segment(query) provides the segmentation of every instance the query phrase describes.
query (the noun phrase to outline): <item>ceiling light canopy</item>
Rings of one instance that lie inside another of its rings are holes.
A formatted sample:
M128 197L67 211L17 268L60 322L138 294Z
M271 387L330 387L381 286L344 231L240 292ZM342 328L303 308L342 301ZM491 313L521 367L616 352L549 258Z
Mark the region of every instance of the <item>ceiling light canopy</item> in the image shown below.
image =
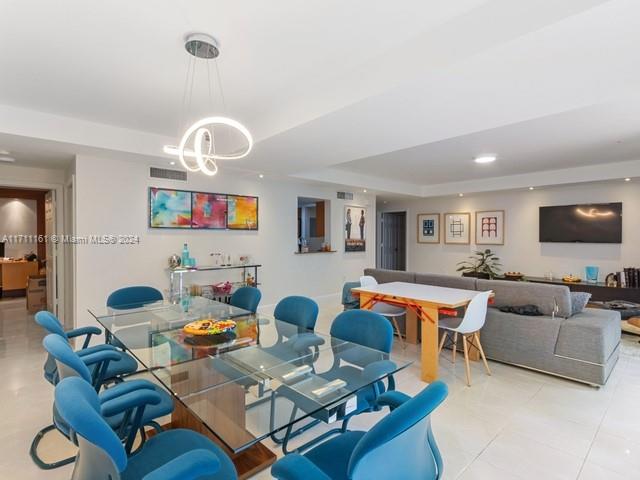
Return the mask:
M235 160L243 158L249 154L253 147L253 139L248 129L238 121L225 116L217 115L200 119L187 128L182 136L178 146L165 145L163 151L170 155L176 155L185 169L192 172L201 172L212 177L218 172L217 160ZM197 33L186 36L185 49L193 58L187 70L186 86L183 98L183 110L187 110L186 103L191 104L195 72L195 63L197 59L214 60L219 56L220 50L214 38L205 34ZM217 141L223 135L216 136L216 128L219 134L221 129L233 130L242 137L246 145L239 150L223 151ZM223 110L226 109L218 64L214 61ZM209 101L213 105L212 89L209 84ZM207 78L210 79L209 63L207 63Z
M482 164L491 163L495 161L497 157L495 156L497 155L481 155L474 158L475 163Z

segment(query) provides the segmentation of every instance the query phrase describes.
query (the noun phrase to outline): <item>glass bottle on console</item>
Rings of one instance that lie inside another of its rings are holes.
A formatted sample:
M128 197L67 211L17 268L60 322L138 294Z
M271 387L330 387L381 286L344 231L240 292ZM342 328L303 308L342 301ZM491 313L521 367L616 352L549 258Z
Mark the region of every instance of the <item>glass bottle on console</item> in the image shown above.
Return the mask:
M181 259L182 267L186 268L189 264L189 257L190 259L189 251L187 243L183 243L183 247Z

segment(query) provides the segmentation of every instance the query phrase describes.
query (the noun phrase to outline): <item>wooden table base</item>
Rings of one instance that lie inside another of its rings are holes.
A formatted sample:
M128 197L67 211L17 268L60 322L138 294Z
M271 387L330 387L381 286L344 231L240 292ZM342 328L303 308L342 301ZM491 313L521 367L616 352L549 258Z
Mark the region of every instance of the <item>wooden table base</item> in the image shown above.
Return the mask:
M234 453L224 445L222 441L208 428L187 408L180 401L174 401L175 409L172 415L172 420L169 428L184 428L196 431L204 435L210 439L223 449L229 456L233 462L237 471L240 480L246 479L267 468L275 462L277 455L267 447L261 443L257 443L251 447L239 453Z

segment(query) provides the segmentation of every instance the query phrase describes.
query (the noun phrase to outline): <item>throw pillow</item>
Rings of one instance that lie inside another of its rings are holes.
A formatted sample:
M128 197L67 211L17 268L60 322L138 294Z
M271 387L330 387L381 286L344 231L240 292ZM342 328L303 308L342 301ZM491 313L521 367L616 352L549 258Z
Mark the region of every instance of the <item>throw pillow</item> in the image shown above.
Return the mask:
M512 313L520 315L531 316L542 316L543 314L536 305L527 304L529 305L515 306L504 306L499 308L500 311L507 313Z
M571 298L572 312L572 316L583 311L592 295L586 292L570 292Z

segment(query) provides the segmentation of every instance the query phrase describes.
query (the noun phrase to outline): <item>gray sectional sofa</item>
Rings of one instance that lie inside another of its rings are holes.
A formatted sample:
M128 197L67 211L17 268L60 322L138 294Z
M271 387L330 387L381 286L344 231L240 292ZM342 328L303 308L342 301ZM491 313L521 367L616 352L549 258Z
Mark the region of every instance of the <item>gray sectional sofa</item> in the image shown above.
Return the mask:
M605 384L619 357L621 333L621 321L619 313L609 310L587 308L572 316L570 291L566 286L499 280L488 280L436 274L426 274L367 268L363 274L375 277L379 283L399 281L481 291L491 290L495 293L494 302L488 310L486 322L481 332L482 344L487 357L494 360L540 371L597 386ZM525 316L499 311L500 306L519 306L527 304L536 305L544 316ZM552 315L557 307L557 314Z

